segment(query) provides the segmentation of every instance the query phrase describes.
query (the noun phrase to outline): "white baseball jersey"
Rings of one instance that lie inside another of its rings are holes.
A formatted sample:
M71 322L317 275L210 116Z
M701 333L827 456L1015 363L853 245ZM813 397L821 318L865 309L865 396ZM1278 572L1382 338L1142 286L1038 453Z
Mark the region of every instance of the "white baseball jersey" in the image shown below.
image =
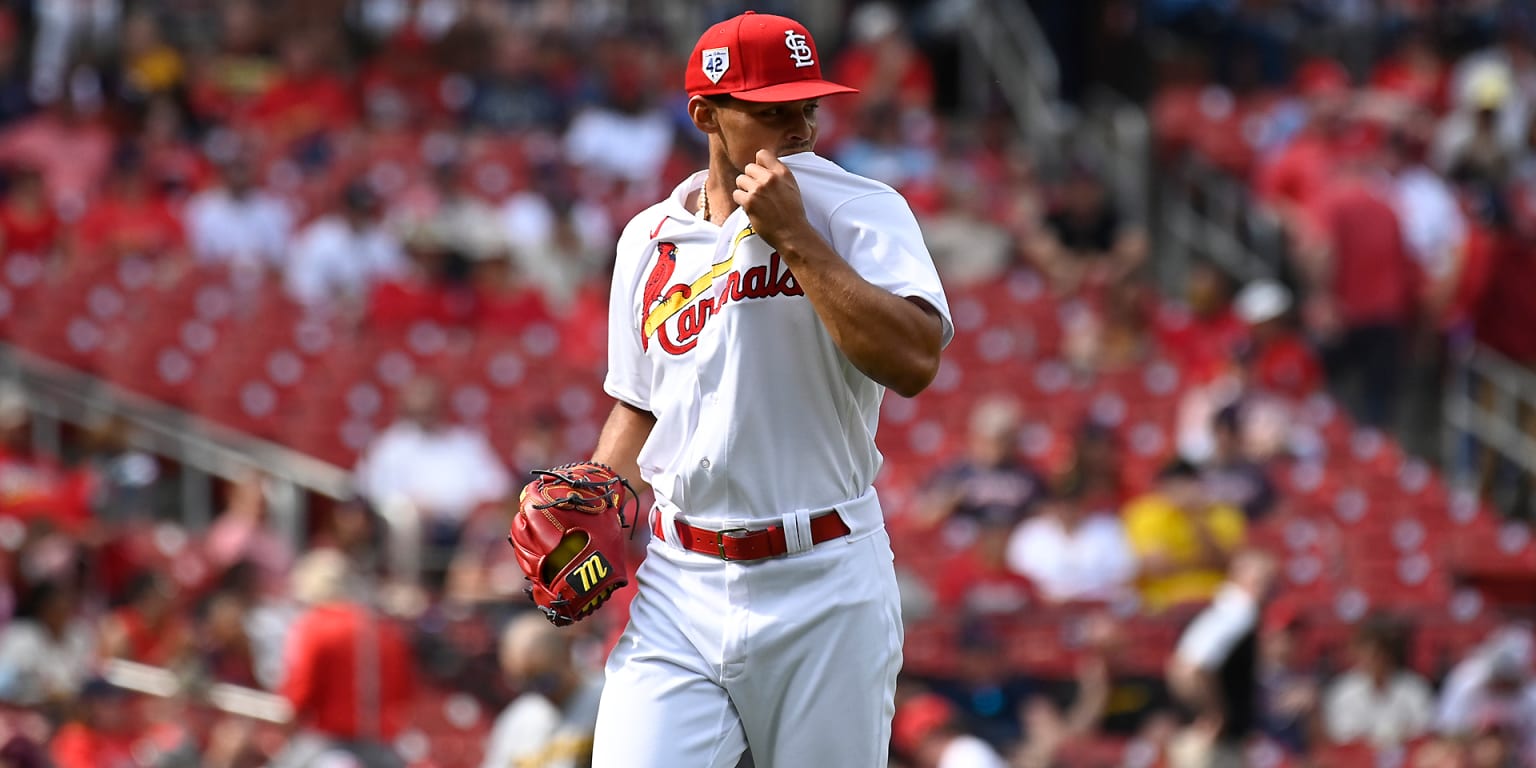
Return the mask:
M856 537L883 524L870 487L882 463L874 441L884 388L856 369L837 347L789 269L772 247L754 233L744 210L738 209L718 228L687 210L704 180L703 171L679 185L667 199L633 218L619 240L610 304L609 370L604 387L612 396L655 415L657 422L638 458L641 475L654 489L662 513L728 525L838 507ZM903 198L886 185L850 173L811 152L782 158L798 180L810 225L867 281L900 296L921 298L941 315L945 345L954 335L948 305L916 220Z

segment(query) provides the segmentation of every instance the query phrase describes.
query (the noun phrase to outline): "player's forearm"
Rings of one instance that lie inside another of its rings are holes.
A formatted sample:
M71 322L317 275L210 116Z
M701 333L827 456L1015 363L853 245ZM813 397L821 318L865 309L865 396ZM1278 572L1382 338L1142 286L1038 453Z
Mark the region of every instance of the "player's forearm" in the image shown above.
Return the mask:
M938 370L942 343L942 322L936 312L912 300L897 296L866 281L817 234L812 232L782 243L778 249L840 350L858 369L873 380L908 398L917 395L932 381Z
M649 487L642 479L638 466L638 455L656 422L655 415L619 401L614 407L601 432L592 460L610 467L622 477L629 481L637 493L644 493Z

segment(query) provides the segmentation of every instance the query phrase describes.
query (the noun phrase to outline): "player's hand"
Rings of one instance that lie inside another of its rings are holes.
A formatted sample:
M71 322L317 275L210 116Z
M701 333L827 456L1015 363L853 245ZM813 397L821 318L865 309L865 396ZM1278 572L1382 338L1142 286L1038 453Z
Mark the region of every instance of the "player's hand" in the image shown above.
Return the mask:
M736 189L732 191L733 200L745 211L757 235L776 248L781 248L785 242L809 230L802 197L796 180L790 169L768 150L758 150L753 163L749 163L736 178Z

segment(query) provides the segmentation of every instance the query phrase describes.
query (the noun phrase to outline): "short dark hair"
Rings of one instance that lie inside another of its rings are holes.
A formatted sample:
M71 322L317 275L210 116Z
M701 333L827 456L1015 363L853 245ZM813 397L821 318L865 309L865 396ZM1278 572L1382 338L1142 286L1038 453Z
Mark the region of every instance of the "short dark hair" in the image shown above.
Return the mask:
M1199 475L1199 470L1194 464L1182 458L1177 458L1163 466L1157 474L1157 481L1163 481L1181 479L1197 479Z

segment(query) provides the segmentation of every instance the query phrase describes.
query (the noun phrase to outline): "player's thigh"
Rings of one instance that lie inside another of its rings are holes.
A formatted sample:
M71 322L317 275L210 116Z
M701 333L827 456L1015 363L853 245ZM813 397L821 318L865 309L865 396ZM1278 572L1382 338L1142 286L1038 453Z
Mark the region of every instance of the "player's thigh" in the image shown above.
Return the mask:
M840 566L820 576L817 588L786 596L781 616L784 632L766 632L742 684L731 684L755 758L763 766L856 766L876 768L886 765L896 680L901 664L902 630L897 589L888 540L883 532L855 542L834 558ZM835 574L852 577L839 580L828 578Z
M617 664L610 663L595 730L592 768L735 768L747 744L739 716L726 691L704 676L652 655Z
M746 744L737 709L711 673L720 666L720 649L708 642L725 634L716 624L719 615L710 611L688 611L684 595L700 596L720 592L717 574L706 570L694 571L651 554L638 570L639 589L631 605L630 622L610 656L594 741L594 768L734 768Z

